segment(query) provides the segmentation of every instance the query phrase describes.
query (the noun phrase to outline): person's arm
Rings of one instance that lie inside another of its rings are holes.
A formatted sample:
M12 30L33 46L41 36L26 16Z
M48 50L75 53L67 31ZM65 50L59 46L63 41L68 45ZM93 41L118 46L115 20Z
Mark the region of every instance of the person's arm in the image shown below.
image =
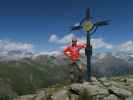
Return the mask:
M82 43L78 45L80 49L85 48L88 46L86 45L88 44Z

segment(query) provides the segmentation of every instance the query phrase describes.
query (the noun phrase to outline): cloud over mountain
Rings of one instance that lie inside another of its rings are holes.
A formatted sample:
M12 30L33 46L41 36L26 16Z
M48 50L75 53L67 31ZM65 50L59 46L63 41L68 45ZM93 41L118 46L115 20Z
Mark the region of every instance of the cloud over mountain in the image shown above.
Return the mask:
M102 38L93 38L91 39L91 43L93 47L93 49L97 52L99 50L103 52L105 51L103 50L111 52L116 55L118 56L118 55L120 56L121 55L123 56L123 53L127 53L125 54L124 55L128 55L133 56L133 42L132 40L126 41L122 43L115 45L117 44L112 44L106 41ZM49 42L57 45L59 51L56 52L61 52L65 46L67 46L70 42L71 44L71 40L73 36L74 37L76 36L72 33L69 34L64 36L65 37L60 37L55 34L51 35L49 39ZM80 42L84 42L85 44L86 40L86 37L82 36L84 37L77 37L79 43ZM84 50L81 50L81 52L84 52Z
M54 34L50 36L49 41L50 43L58 45L57 46L57 48L50 51L44 50L46 51L39 52L35 52L33 51L38 49L33 47L35 46L34 45L29 43L18 42L9 40L0 40L0 59L16 59L26 57L31 57L33 55L56 55L63 54L63 48L69 44L70 42L71 44L71 38L75 36L73 33L70 33L70 34L63 36L65 37L60 37ZM95 52L93 52L94 54L97 53L97 50L101 50L102 52L104 53L107 49L107 51L111 52L116 56L122 57L122 59L126 55L133 57L133 41L126 41L120 44L116 45L107 42L102 38L92 38L91 41L91 43ZM86 42L86 38L84 37L77 37L79 43L80 42ZM80 51L80 52L84 53L84 49ZM102 51L102 50L106 50L104 51Z
M131 41L128 41L119 45L117 48L119 50L124 52L128 52L133 53L133 41L129 40Z
M49 41L49 42L59 44L66 44L70 42L71 42L71 38L75 35L71 33L61 38L54 34L50 36Z
M54 34L50 36L49 41L51 43L55 43L61 45L59 44L64 44L64 45L68 43L72 43L71 42L72 37L76 37L74 34L70 33L71 34L65 35L65 36L61 38ZM91 42L94 48L96 49L103 48L108 49L112 49L113 47L113 45L104 41L102 38L95 38L91 39ZM77 38L79 42L85 42L86 41L85 37L77 37Z
M0 40L0 50L2 51L6 51L17 50L21 50L32 51L33 47L33 45L28 43L14 42L16 41L6 40Z
M32 44L19 42L8 40L0 40L0 57L5 57L9 59L11 59L9 58L13 59L17 57L21 57L19 58L23 57L28 56L32 54L34 50L33 49L33 45Z

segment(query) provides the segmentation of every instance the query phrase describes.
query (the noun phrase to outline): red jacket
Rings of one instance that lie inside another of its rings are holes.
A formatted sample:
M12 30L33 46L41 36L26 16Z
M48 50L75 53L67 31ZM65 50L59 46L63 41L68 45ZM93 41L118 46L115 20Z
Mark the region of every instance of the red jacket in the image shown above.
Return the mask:
M74 45L71 45L65 48L64 49L64 54L69 57L70 57L70 59L74 62L78 60L79 60L80 56L80 52L79 54L80 49L85 48L86 48L86 44L78 44Z

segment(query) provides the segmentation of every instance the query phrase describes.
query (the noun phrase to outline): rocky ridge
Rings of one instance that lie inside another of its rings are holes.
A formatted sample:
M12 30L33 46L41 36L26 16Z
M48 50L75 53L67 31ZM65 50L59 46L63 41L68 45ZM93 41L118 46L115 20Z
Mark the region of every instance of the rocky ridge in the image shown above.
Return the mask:
M60 87L54 86L50 88L44 89L38 91L34 94L22 96L20 96L12 100L133 100L133 76L122 76L118 77L108 77L110 78L104 77L96 79L95 77L92 77L92 82L74 83L69 85L61 86Z

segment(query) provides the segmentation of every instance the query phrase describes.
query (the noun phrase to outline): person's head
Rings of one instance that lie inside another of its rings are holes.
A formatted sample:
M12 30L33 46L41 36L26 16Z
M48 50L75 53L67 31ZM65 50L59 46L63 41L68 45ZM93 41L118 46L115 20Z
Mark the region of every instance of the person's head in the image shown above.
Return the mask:
M77 38L76 37L72 37L72 45L76 45L77 43Z

